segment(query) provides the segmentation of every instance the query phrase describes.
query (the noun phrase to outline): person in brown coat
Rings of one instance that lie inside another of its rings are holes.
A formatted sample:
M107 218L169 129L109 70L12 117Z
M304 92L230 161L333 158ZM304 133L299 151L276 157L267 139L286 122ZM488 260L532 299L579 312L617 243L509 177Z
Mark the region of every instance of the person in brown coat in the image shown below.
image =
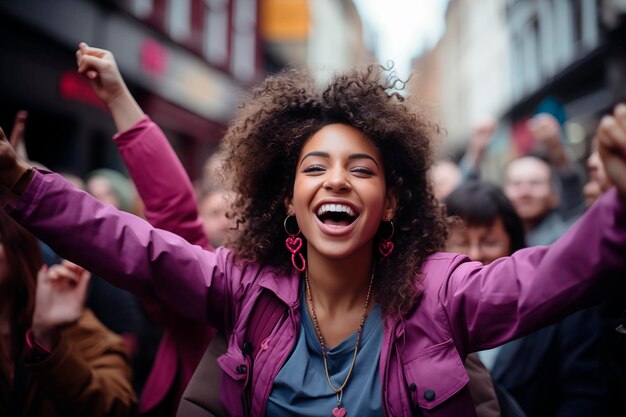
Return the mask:
M101 416L123 417L132 415L137 400L131 384L132 372L126 347L122 339L104 327L84 305L89 273L78 266L67 262L45 269L42 265L37 240L1 211L0 216L0 416L36 416L40 417Z

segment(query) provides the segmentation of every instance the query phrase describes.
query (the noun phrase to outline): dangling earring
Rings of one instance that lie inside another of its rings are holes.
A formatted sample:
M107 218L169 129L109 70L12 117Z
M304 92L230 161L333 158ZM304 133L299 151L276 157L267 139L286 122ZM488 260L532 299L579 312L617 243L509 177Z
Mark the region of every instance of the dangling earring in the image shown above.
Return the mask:
M287 222L292 216L295 220L295 216L291 214L288 214L284 221L284 227L285 231L288 235L285 241L286 246L287 250L291 253L291 258L292 264L296 270L300 272L304 272L306 268L306 262L302 254L299 252L302 247L302 239L298 236L301 232L299 228L295 234L290 233L288 229ZM300 267L296 259L296 254L299 258L300 262Z
M382 237L378 245L378 250L382 257L385 258L389 257L393 251L395 246L392 240L395 232L395 229L393 220L389 220L382 223L385 224L389 224L391 228L390 234L386 237Z

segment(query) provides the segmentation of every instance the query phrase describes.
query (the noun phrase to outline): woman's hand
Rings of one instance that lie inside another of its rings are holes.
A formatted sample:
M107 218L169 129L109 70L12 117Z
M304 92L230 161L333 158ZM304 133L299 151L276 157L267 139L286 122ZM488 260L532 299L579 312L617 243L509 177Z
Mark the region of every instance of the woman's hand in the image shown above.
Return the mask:
M605 116L601 121L596 134L598 139L598 150L607 174L611 181L618 189L623 198L626 199L626 104L618 104L614 110L613 115Z
M106 103L112 114L119 132L129 129L145 115L130 93L122 77L112 53L107 50L92 47L81 41L76 54L78 72L85 75L89 80L96 95Z
M89 46L85 43L81 42L76 53L77 64L79 73L83 74L90 80L92 87L99 98L103 100L107 105L126 93L127 88L120 73L113 55L110 51Z
M541 113L529 120L528 127L536 143L544 147L552 163L558 168L564 171L572 169L572 161L568 154L568 150L564 144L561 135L561 129L559 123L555 117L546 113Z
M47 269L43 268L38 272L34 315L32 323L33 336L46 347L52 348L57 344L61 330L77 321L83 313L86 297L88 284L91 276L90 272L71 262L65 260L59 265L55 265Z
M18 180L30 167L26 162L21 160L5 135L3 130L0 127L0 188L2 188L2 194L6 194L16 183Z
M24 110L19 110L16 115L11 133L9 139L10 144L15 150L19 158L25 161L29 161L24 140L24 133L25 129L26 121L28 117L28 112Z

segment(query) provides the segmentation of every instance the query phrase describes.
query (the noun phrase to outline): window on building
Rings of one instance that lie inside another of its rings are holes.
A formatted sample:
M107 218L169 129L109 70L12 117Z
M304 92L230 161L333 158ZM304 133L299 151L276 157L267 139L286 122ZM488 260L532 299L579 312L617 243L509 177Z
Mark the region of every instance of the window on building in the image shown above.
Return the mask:
M572 30L573 37L573 41L575 45L579 45L582 43L583 35L583 22L582 7L581 0L571 0L571 6L573 22L573 32Z
M600 25L598 14L598 2L595 0L579 0L582 2L581 7L581 16L582 20L581 24L583 33L582 38L583 46L587 49L591 49L597 47L600 41L599 27Z
M191 34L191 0L169 0L167 10L167 28L170 35L175 41L183 41L188 39Z
M222 66L226 64L228 56L229 20L228 0L204 0L206 5L205 20L204 53L207 60L211 63L217 66Z
M234 0L234 16L233 39L233 45L231 57L231 71L234 76L239 79L246 82L252 81L256 74L256 37L257 17L256 2L252 2L245 0Z
M521 47L522 59L521 65L522 73L521 81L523 85L523 90L524 94L535 89L539 85L541 78L541 55L539 45L539 22L536 15L527 23L525 31L526 35L522 37L522 43Z
M131 5L131 10L134 15L139 18L148 18L152 14L153 10L153 0L132 0Z
M512 36L512 55L513 65L511 66L512 94L514 99L519 99L522 97L524 89L523 82L523 61L521 51L523 51L523 38L520 36Z
M598 46L599 38L598 3L594 0L570 0L571 16L572 20L571 27L573 53L579 55L587 53L592 49Z

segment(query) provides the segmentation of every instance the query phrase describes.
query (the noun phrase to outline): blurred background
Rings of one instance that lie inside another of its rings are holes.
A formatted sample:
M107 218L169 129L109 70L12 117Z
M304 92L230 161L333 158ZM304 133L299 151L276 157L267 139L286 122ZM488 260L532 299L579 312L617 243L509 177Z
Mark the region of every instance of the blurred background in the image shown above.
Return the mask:
M626 0L157 0L0 0L0 125L8 132L18 109L29 111L25 140L30 157L53 169L82 175L96 168L107 167L124 171L111 137L116 132L106 108L95 96L86 80L76 72L74 53L80 40L113 51L126 82L143 109L163 128L193 179L200 176L204 161L214 152L241 99L241 94L268 75L288 66L335 69L374 62L393 60L397 74L412 81L404 94L418 95L431 117L446 129L437 147L440 155L457 161L463 155L476 125L489 118L499 121L484 158L483 177L499 182L502 166L512 157L528 152L534 146L526 122L537 112L554 114L575 157L581 161L587 156L598 119L626 94Z

